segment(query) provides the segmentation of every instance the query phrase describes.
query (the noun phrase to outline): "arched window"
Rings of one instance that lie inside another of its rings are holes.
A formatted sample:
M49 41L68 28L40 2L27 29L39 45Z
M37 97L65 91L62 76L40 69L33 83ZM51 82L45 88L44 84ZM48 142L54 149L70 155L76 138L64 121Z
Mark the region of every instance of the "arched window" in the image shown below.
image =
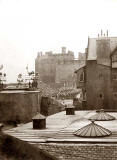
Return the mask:
M99 73L99 78L100 80L103 79L103 74L101 73Z
M100 93L99 95L100 99L104 99L104 97L103 93Z
M80 82L83 82L84 80L84 73L83 71L80 75Z

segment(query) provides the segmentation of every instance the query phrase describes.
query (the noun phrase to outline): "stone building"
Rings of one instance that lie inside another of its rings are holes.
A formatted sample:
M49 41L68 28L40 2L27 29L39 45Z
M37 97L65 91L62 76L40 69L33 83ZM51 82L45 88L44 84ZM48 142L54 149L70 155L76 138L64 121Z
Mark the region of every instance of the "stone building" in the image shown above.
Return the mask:
M88 41L88 45L86 55L86 65L82 66L74 72L77 73L77 88L82 88L83 98L83 104L85 109L100 109L102 108L112 110L116 110L117 106L117 37L108 37L108 34L107 37L103 36L96 38L89 38Z
M84 63L83 57L81 60L79 60L74 58L74 54L73 52L68 50L68 52L66 51L66 47L62 47L62 51L61 53L57 53L47 52L43 55L42 56L42 52L39 52L35 61L35 72L38 73L39 73L41 81L42 81L48 84L54 86L52 85L59 86L74 86L75 84L75 78L74 71L80 66Z

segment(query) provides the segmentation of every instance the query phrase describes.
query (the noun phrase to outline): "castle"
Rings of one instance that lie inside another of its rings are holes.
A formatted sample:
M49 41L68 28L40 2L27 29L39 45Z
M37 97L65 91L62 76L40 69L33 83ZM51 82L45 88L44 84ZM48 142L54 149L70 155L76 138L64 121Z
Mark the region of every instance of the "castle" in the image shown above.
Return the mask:
M35 72L38 73L39 73L39 80L48 84L52 86L59 86L57 87L64 86L75 86L75 76L74 71L78 68L84 64L85 54L79 53L79 55L80 59L75 59L74 56L74 52L68 50L68 52L66 52L66 47L62 47L62 49L61 53L46 52L43 56L42 53L43 52L38 52L37 57L35 61Z

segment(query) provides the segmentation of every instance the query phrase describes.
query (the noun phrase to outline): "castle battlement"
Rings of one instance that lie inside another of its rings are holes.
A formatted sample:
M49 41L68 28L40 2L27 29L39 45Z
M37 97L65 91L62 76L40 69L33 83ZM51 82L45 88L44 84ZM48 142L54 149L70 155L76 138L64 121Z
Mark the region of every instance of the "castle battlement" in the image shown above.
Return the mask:
M52 51L46 52L44 53L46 54L42 54L42 52L39 52L35 62L35 69L36 73L39 73L41 80L46 83L61 83L62 79L66 79L66 82L70 80L69 79L70 75L74 74L74 70L77 69L78 66L85 63L84 57L85 54L84 53L82 58L82 55L80 55L80 59L75 59L74 54L75 53L69 50L66 53L66 47L62 47L61 53L53 53Z

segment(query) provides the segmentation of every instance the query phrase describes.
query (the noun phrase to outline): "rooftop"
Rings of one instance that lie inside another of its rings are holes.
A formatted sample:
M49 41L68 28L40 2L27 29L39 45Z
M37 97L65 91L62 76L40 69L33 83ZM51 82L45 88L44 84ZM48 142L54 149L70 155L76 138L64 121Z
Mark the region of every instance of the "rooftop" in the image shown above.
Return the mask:
M112 121L95 121L95 124L99 125L111 131L112 133L111 135L107 137L93 138L79 137L73 134L77 131L77 130L91 123L91 121L87 119L96 114L96 111L75 111L75 115L66 115L64 110L63 112L62 112L58 113L47 117L46 122L47 122L46 129L40 130L33 130L33 127L32 122L25 124L23 124L18 127L8 130L4 131L4 132L21 140L26 141L30 143L50 142L59 142L64 143L62 142L81 143L117 143L117 113L115 112L110 112L108 113L116 118L116 119Z

